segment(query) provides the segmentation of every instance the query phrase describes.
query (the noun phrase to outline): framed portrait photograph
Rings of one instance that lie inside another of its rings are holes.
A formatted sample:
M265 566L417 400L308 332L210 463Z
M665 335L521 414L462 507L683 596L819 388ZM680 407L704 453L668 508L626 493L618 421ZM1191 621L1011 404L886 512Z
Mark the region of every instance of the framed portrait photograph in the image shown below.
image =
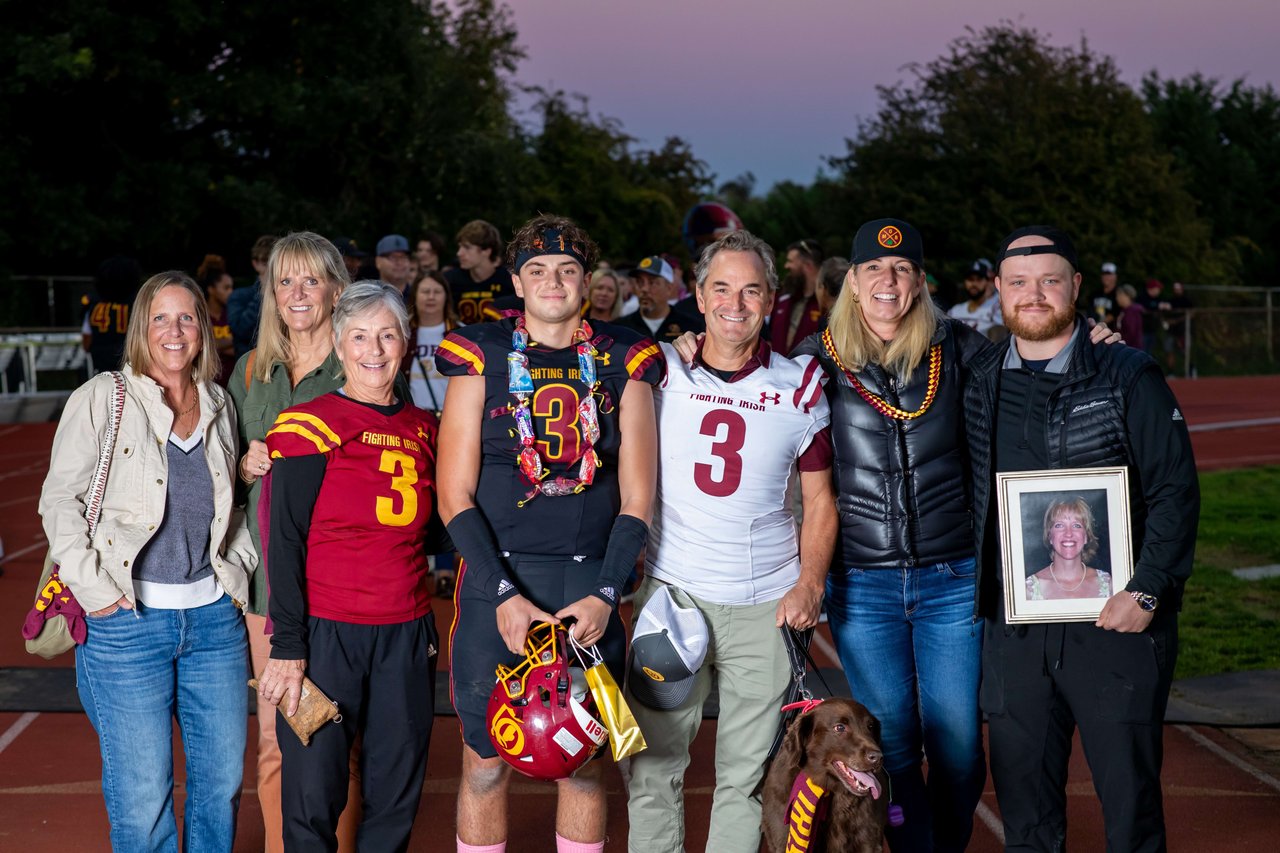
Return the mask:
M1013 472L997 474L998 514L1004 572L1005 611L1007 623L1095 621L1109 597L1126 586L1132 575L1130 516L1126 471L1124 467Z

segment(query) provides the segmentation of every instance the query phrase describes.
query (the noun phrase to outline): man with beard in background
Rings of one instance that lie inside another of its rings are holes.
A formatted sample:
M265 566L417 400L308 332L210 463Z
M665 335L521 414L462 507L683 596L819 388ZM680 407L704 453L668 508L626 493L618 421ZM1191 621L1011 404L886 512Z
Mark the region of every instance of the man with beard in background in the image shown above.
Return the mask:
M770 317L770 342L773 350L784 356L789 355L793 347L818 329L822 314L816 294L819 270L826 255L816 240L802 239L788 246L785 262L787 274L784 284L786 292L778 298Z

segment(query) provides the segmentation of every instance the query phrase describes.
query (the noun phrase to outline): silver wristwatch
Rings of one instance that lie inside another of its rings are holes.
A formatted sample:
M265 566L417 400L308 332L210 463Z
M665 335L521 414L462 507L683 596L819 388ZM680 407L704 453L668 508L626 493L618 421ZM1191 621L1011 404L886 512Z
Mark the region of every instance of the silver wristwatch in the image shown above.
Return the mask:
M1159 601L1156 596L1137 591L1129 591L1129 594L1142 610L1148 612L1153 612L1158 608Z

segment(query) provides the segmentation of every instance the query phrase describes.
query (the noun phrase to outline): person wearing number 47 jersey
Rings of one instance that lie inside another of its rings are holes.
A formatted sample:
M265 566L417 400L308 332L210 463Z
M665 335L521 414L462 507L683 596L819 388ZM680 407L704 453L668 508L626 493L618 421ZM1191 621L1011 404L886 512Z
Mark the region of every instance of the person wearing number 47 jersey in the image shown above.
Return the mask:
M659 430L659 487L646 558L646 576L636 596L637 612L665 586L678 607L698 609L709 633L708 655L683 703L661 702L663 711L645 704L647 671L633 662L627 685L629 700L649 746L631 759L629 849L635 853L675 853L684 847L682 782L715 669L720 706L710 832L706 849L726 853L754 853L760 845L760 802L752 797L776 733L791 674L780 626L806 630L817 623L838 524L831 475L830 416L819 363L810 355L794 360L777 355L758 335L778 290L775 263L770 246L746 231L734 231L706 248L696 267L696 297L708 331L690 366L664 343L670 373L654 394ZM798 534L787 495L788 476L798 466L805 515Z
M442 517L464 561L456 587L456 619L451 636L451 686L465 744L458 807L458 851L493 853L506 849L506 796L511 770L498 756L486 727L486 710L498 664L514 664L532 622L569 623L578 641L597 645L614 674L621 672L626 635L617 611L620 590L645 542L655 480L655 430L651 387L663 377L663 360L656 343L628 329L580 318L597 251L588 234L564 217L543 215L519 229L507 251L517 293L525 302L523 314L455 330L437 347L437 367L450 378L441 430L439 473ZM598 762L557 783L556 846L560 853L602 851L605 826L605 791Z

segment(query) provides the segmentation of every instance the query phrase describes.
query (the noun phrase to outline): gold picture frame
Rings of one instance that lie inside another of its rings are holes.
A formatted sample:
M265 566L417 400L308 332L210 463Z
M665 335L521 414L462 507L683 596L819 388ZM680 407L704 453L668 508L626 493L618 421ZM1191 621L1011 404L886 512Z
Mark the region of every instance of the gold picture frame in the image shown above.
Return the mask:
M1112 467L1009 472L997 474L997 497L1004 582L1006 623L1096 621L1109 597L1124 589L1133 575L1127 468Z

